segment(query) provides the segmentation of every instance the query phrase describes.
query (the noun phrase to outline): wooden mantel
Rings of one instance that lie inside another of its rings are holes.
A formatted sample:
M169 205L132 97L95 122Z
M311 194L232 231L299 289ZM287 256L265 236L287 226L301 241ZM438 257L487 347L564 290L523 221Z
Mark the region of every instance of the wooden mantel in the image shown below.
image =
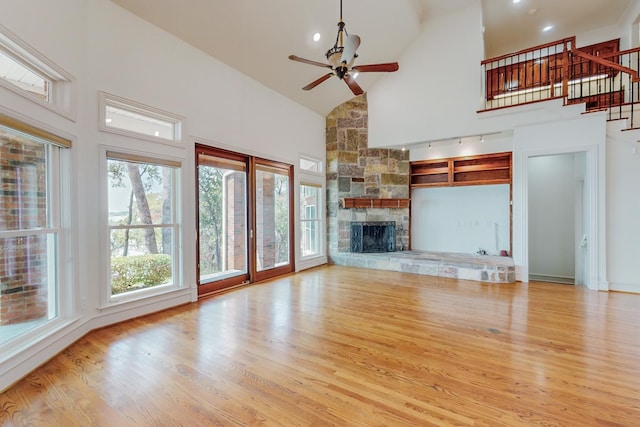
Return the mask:
M406 198L342 198L342 207L346 209L353 208L408 208L410 204L410 199Z

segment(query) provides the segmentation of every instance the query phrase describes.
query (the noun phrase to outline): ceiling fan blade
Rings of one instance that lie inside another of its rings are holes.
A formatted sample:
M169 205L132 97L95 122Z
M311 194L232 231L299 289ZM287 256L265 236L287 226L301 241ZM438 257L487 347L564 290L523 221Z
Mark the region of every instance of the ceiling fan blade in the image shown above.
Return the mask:
M333 73L329 73L325 75L314 81L301 89L305 90L310 90L317 86L328 79L335 74Z
M359 36L352 34L347 36L344 46L343 51L340 62L348 64L352 62L355 57L357 49L359 46L361 41Z
M385 63L365 65L360 65L352 67L352 71L363 72L394 72L398 70L399 66L397 62L391 63Z
M295 55L290 55L288 58L291 60L316 66L323 67L331 69L333 68L331 65L299 57Z
M345 82L349 87L353 93L353 94L357 96L362 94L363 93L364 93L363 89L359 86L355 79L349 74L345 74L343 78Z

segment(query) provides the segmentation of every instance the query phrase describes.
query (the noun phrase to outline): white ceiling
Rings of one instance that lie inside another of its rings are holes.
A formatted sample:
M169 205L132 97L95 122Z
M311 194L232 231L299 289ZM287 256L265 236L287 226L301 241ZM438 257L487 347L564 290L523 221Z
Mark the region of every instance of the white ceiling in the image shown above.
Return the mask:
M483 22L485 28L485 48L487 57L493 57L512 52L536 45L554 41L584 33L618 23L632 3L638 0L522 0L515 5L512 0L482 0ZM540 30L547 25L552 25L553 29L545 33ZM578 46L586 44L577 39Z
M340 9L338 0L111 0L119 5L287 97L324 116L335 107L353 96L346 85L334 77L310 91L302 91L302 87L326 73L322 68L290 61L289 54L325 63L324 54L335 42ZM485 45L488 56L493 56L613 24L621 18L629 4L640 0L523 0L517 5L510 0L343 0L343 17L348 32L363 38L358 53L357 65L396 61L418 35L422 24L440 14L453 13L458 8L482 1L485 30ZM375 83L378 73L367 73L359 75L358 82L365 91ZM555 29L541 36L540 28L548 23L554 24ZM317 31L323 36L319 42L313 42L312 37Z

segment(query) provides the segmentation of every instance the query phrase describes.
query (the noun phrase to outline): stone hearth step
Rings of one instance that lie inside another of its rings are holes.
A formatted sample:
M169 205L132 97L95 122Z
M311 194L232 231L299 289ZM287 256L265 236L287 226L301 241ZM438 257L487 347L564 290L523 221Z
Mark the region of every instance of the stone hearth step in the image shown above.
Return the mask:
M398 252L374 253L341 253L334 260L335 264L426 275L494 283L515 283L515 267L512 257L436 252L416 251L396 251Z

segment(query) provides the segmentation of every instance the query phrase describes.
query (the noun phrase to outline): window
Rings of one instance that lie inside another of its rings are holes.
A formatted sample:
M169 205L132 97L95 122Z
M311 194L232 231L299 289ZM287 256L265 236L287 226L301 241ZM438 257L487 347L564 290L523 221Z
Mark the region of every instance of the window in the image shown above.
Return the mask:
M64 148L69 146L71 142L0 114L0 235L0 344L8 341L54 319L59 316L59 278L62 273L59 263L63 257L60 249L66 240L61 225L62 188L60 174Z
M321 194L322 186L302 184L300 194L301 209L300 213L301 223L301 244L300 246L302 257L320 256L321 247L320 232L322 222L320 216L321 210Z
M154 141L165 142L178 142L181 138L181 118L166 112L125 99L104 93L100 93L100 126L101 130Z
M180 163L130 154L107 151L108 197L108 216L110 267L110 293L112 301L120 299L122 295L145 292L149 292L149 288L174 288L178 278L178 251L180 238L176 210L177 184L179 177Z
M46 78L41 76L2 51L0 51L0 78L16 87L29 93L46 102L49 102L51 81Z
M310 157L300 156L299 163L300 170L306 172L318 173L322 173L322 161L315 159Z
M0 24L0 85L66 117L73 118L75 113L74 100L75 79L70 75L23 42Z

